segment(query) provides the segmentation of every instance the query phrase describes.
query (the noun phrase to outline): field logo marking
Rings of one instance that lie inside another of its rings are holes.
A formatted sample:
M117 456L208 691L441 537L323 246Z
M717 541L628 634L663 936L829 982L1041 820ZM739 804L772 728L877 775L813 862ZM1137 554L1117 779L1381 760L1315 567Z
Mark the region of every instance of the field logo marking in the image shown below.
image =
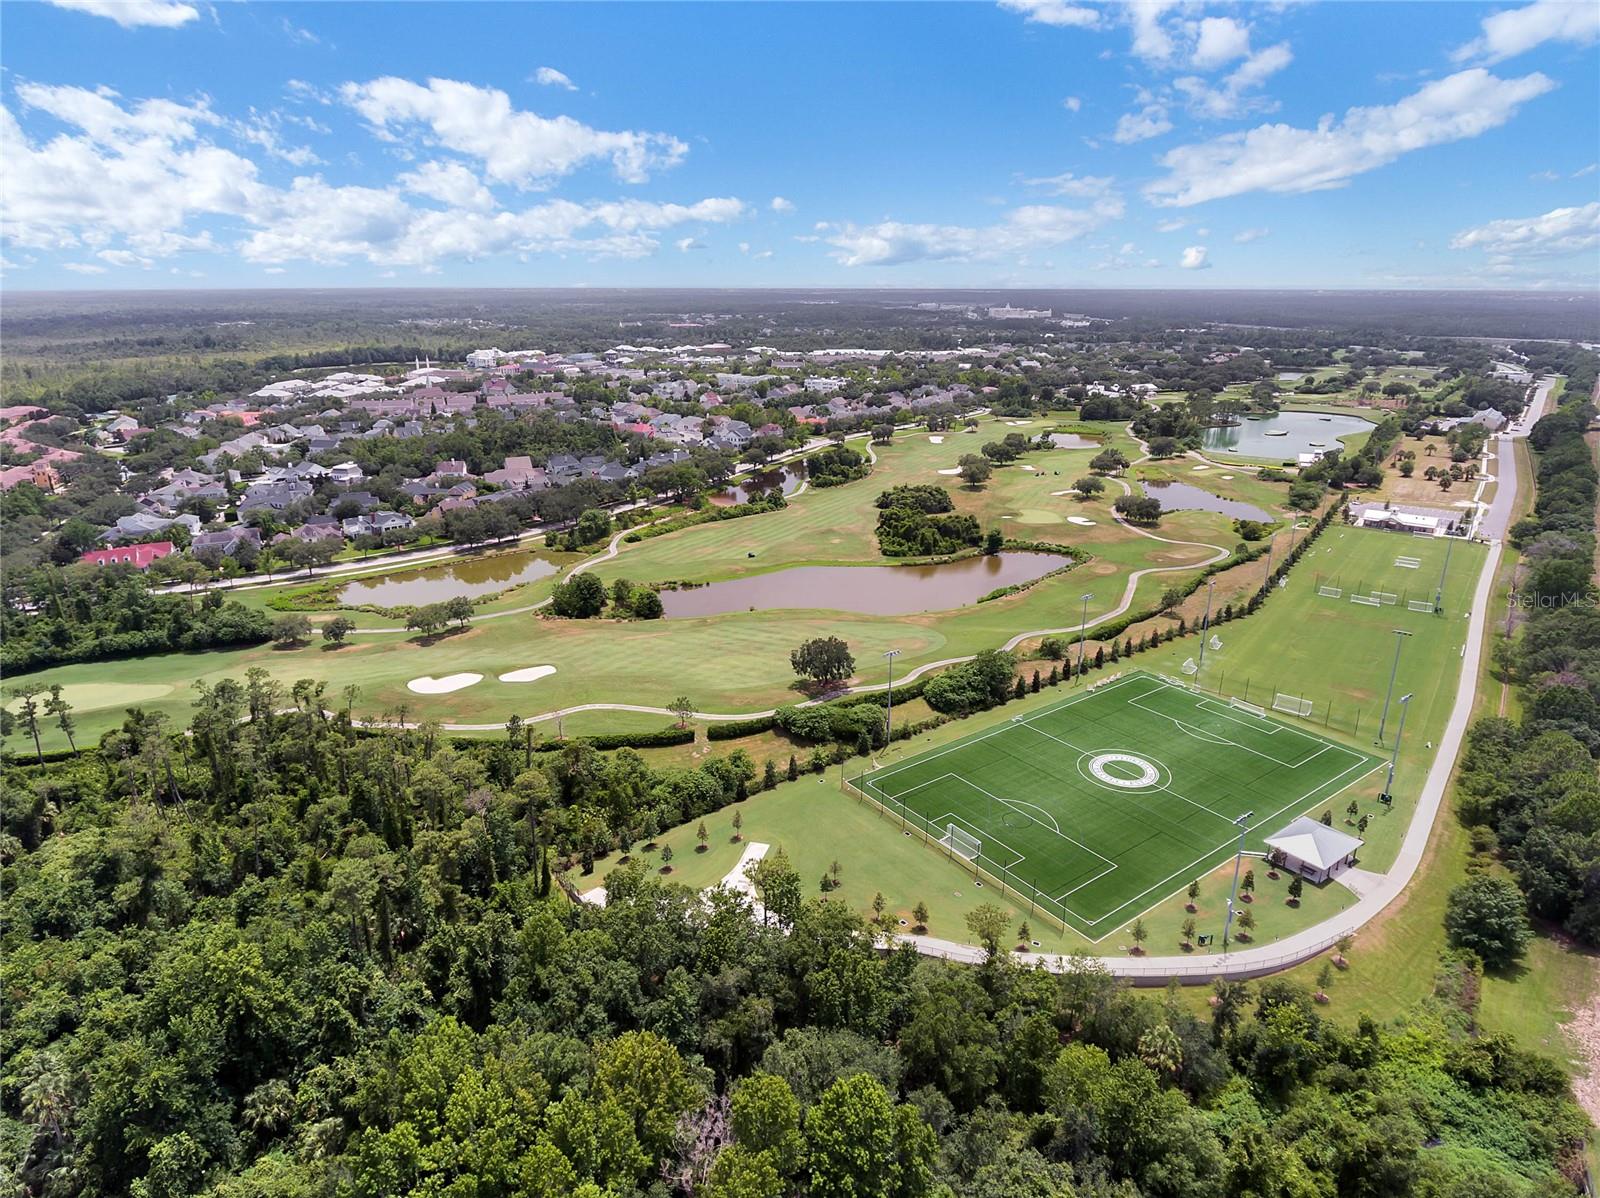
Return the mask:
M1123 752L1108 752L1090 756L1085 764L1089 773L1102 784L1121 789L1146 789L1159 782L1160 776L1158 768L1148 760L1135 754ZM1132 776L1112 769L1117 765L1132 767Z

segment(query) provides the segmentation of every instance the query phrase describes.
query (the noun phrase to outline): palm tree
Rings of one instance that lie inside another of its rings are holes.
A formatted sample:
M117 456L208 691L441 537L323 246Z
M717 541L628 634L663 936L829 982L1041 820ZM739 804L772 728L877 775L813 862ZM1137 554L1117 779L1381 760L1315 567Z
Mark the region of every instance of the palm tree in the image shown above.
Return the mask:
M1146 1030L1139 1038L1137 1047L1140 1059L1150 1068L1165 1079L1169 1079L1177 1074L1182 1067L1183 1059L1182 1044L1179 1038L1168 1023L1162 1022Z

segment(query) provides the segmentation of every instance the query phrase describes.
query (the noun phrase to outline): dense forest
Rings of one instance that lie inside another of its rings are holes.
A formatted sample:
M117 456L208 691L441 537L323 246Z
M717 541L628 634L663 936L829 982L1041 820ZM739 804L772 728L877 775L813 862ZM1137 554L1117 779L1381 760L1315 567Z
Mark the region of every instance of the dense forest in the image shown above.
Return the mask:
M609 875L606 908L570 901L563 884L600 828L636 829L639 837L785 782L738 751L688 769L655 770L629 750L604 755L580 740L544 753L515 725L504 740L453 744L432 728L361 732L347 718L356 695L331 696L309 683L282 691L260 673L199 690L187 730L136 711L95 748L46 766L14 765L0 782L4 834L0 1152L16 1194L246 1197L524 1195L876 1198L1049 1196L1554 1198L1573 1194L1586 1125L1558 1064L1475 1030L1476 959L1441 960L1435 997L1391 1022L1329 1018L1313 995L1282 981L1219 984L1203 1019L1170 995L1137 995L1085 960L1060 975L1018 967L998 907L973 914L989 963L968 968L885 948L871 919L821 895L774 852L757 878L764 918L734 894L695 895L635 860Z
M1466 817L1489 835L1519 882L1532 912L1589 945L1600 944L1600 785L1595 768L1600 754L1600 610L1596 610L1594 518L1597 482L1593 451L1583 437L1594 415L1585 391L1574 391L1569 380L1569 402L1539 420L1529 435L1537 457L1537 492L1534 513L1511 528L1511 540L1523 555L1523 575L1512 598L1512 613L1523 620L1520 636L1500 648L1498 668L1520 685L1525 700L1523 721L1487 718L1471 729L1460 783Z

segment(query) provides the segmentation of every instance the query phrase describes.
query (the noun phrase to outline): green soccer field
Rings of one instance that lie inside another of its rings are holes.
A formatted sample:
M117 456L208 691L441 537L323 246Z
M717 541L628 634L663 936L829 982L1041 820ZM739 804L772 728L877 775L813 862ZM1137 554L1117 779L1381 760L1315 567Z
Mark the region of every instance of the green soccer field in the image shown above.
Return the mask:
M903 815L947 850L976 861L985 873L1028 898L1071 928L1095 940L1213 868L1236 851L1239 818L1248 813L1246 848L1256 848L1291 818L1320 806L1381 764L1381 760L1274 717L1261 715L1137 671L951 746L866 773L855 785L894 815Z

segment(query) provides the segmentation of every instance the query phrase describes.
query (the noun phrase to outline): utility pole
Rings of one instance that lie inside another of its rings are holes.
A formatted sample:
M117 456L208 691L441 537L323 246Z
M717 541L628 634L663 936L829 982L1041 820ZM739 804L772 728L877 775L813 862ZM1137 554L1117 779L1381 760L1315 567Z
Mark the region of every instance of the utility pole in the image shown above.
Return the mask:
M1085 593L1081 596L1082 602L1082 611L1080 619L1080 635L1079 656L1077 668L1078 677L1081 678L1084 671L1085 640L1087 619L1087 603L1093 596L1089 593Z
M1447 550L1436 589L1436 595L1434 605L1435 615L1443 612L1442 595L1454 542L1454 538L1447 533L1446 537L1447 543Z
M888 678L887 703L885 729L885 748L889 744L892 733L892 696L893 674L893 660L902 652L897 649L892 649L883 653L888 669Z
M1401 696L1399 700L1401 708L1396 740L1388 767L1386 783L1379 801L1392 802L1392 790L1399 750L1404 728L1405 720L1409 702L1413 697L1412 692Z
M1245 836L1248 830L1248 822L1253 816L1253 810L1242 814L1233 821L1239 829L1239 833L1232 887L1228 901L1223 940L1223 947L1225 952L1230 944L1230 931L1235 912L1235 905Z
M1413 634L1404 630L1393 629L1396 638L1395 653L1391 669L1391 673L1377 737L1374 743L1381 745L1383 741L1398 665L1403 640Z
M1207 597L1205 611L1202 624L1202 636L1195 678L1196 687L1198 687L1201 673L1203 669L1207 638L1209 631L1209 618L1211 607L1214 579L1207 579Z

